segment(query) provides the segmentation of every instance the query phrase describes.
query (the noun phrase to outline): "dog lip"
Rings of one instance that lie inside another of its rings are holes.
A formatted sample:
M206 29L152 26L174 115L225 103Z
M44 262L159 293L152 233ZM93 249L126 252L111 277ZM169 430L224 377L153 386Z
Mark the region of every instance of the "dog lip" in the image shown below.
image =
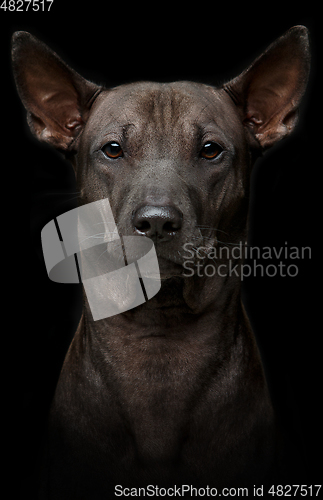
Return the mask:
M160 275L161 279L167 279L171 277L177 277L182 275L183 273L183 266L179 263L171 259L160 257L157 255Z

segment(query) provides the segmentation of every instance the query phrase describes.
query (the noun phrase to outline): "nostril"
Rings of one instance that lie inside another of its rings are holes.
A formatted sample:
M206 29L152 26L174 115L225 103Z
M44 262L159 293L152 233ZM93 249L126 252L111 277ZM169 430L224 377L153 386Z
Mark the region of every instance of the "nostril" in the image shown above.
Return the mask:
M140 219L135 222L135 228L142 232L146 232L149 231L151 226L150 225L149 221L148 221L144 219Z
M181 228L181 225L177 222L171 221L167 221L163 226L162 230L168 233L171 233L177 231Z

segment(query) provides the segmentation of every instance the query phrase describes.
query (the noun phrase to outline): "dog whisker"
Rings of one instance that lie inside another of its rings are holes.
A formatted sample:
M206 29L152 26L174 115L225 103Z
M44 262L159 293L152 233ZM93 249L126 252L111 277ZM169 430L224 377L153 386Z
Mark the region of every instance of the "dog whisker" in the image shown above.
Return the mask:
M221 232L225 234L229 234L228 233L224 231L214 227L201 225L196 225L197 228L202 229L208 229L214 231Z
M79 241L79 243L83 243L85 241L89 239L103 239L105 235L105 233L96 233L98 234L87 236L89 237L83 238L83 239Z
M241 246L241 241L240 243L224 242L220 240L217 240L217 241L222 244L220 245L227 246L239 246L237 247ZM248 244L244 243L243 242L243 246L245 246Z

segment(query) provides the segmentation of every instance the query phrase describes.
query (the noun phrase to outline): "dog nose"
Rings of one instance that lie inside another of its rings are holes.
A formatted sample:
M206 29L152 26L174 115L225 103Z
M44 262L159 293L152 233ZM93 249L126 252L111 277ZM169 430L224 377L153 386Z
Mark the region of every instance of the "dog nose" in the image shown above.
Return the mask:
M152 238L167 240L171 239L175 234L181 230L183 216L182 212L171 206L153 206L147 205L138 209L133 216L133 224L137 233Z

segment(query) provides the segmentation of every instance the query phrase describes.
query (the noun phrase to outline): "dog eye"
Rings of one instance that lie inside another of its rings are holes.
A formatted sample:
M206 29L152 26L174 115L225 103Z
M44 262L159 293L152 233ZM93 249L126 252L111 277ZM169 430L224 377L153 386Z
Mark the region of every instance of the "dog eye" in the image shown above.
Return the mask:
M202 149L200 153L201 156L206 159L213 159L220 155L223 150L223 148L217 143L212 141L205 144Z
M115 142L109 142L103 146L102 150L106 156L112 159L116 159L123 156L123 151L119 143Z

